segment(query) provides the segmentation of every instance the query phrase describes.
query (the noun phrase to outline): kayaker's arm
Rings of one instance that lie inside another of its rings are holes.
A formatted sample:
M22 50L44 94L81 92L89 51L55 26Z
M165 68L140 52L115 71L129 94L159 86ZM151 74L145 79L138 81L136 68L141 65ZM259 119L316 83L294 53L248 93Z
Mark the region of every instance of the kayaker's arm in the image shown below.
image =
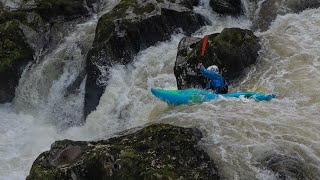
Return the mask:
M212 80L216 80L223 81L222 77L218 74L209 70L205 69L203 65L201 63L200 65L200 72L206 77Z

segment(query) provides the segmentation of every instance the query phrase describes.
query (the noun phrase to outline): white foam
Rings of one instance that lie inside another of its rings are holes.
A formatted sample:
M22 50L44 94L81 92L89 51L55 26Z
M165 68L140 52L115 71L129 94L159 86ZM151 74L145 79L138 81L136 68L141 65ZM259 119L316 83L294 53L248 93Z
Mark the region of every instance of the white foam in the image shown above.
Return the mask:
M257 159L267 152L296 156L302 159L309 179L315 179L320 176L320 148L319 141L320 137L319 104L320 59L319 55L320 9L306 10L299 14L289 14L285 16L279 16L268 31L256 34L262 39L263 47L259 61L256 66L241 83L239 87L234 87L230 90L255 91L279 94L278 98L269 102L257 102L234 98L226 99L188 106L171 107L164 104L150 94L150 87L157 87L171 89L177 88L173 71L178 42L184 35L174 35L170 41L158 44L139 53L133 63L127 66L118 65L113 68L105 91L96 110L88 116L87 122L83 126L71 128L62 132L57 131L56 126L44 121L42 116L33 116L22 113L12 113L12 107L0 107L1 126L0 131L5 136L1 137L0 152L0 176L12 179L23 179L28 172L35 157L41 152L48 149L53 140L68 138L76 140L90 140L108 137L114 133L133 127L149 123L158 122L168 123L185 127L196 127L202 130L204 137L202 143L217 163L221 174L226 179L275 179L278 175L263 168ZM204 27L200 31L204 34L209 34L230 26L249 27L248 21L229 17L218 17L212 12L202 12L208 14L208 18L212 18L212 25ZM59 92L59 87L64 86L63 83L53 88ZM194 11L199 11L206 8L197 7ZM67 78L60 82L69 82Z

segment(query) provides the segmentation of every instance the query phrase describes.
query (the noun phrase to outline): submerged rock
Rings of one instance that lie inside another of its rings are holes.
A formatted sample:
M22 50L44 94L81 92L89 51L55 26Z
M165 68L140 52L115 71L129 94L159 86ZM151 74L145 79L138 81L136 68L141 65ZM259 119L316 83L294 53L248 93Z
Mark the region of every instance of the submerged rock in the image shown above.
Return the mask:
M177 81L177 85L178 89L186 89L196 87L204 88L208 80L208 79L201 75L200 71L196 67L198 63L202 63L206 67L214 64L218 66L222 74L229 83L229 84L237 80L243 73L245 69L255 63L258 57L258 52L261 47L259 43L259 40L251 31L237 28L226 28L221 33L213 34L208 36L208 41L205 52L203 57L201 56L202 40L201 38L190 37L186 37L182 39L179 45L174 71Z
M308 176L305 171L303 162L299 158L291 156L274 153L274 154L267 153L262 155L262 156L259 160L265 169L270 170L275 173L278 177L279 179L283 180L294 179L298 180L307 179Z
M182 31L189 35L205 24L204 18L198 14L196 14L192 11L192 7L198 4L198 0L188 1L190 0L162 1L148 0L144 1L132 0L122 0L113 10L100 18L97 26L95 39L92 48L88 54L86 66L87 76L85 102L85 115L88 115L91 111L95 109L104 90L108 79L108 70L115 64L121 64L125 65L131 62L133 58L139 51L156 44L158 42L168 40L173 33Z
M196 129L176 127L171 125L160 124L156 124L144 128L134 133L101 141L94 142L74 141L66 140L53 143L50 150L41 154L34 162L27 180L54 179L66 180L73 179L149 179L220 179L214 163L210 158L197 144L202 137L201 132Z
M277 15L283 15L291 13L298 13L302 11L307 9L318 8L320 7L320 1L318 0L281 0L283 1L275 0L267 0L269 1L261 0L260 1L256 0L258 1L257 8L259 10L253 20L253 25L252 29L257 30L266 31L269 27L272 22L272 21L276 19Z
M226 15L230 15L237 16L242 14L243 12L242 7L241 0L210 0L209 3L211 7L213 10L214 11L220 14Z

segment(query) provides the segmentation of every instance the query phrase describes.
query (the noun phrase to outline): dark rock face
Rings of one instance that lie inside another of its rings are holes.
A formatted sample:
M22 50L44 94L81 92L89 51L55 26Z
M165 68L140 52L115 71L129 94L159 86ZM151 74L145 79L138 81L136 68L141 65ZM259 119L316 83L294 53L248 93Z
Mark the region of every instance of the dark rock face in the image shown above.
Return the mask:
M10 102L14 97L15 89L18 84L20 76L28 62L33 60L33 50L26 41L26 38L23 31L20 27L20 22L16 20L8 21L0 24L0 103Z
M134 55L136 55L139 51L156 44L158 42L168 40L173 33L182 30L187 34L191 34L199 28L205 23L203 18L199 14L194 14L191 8L199 2L197 1L184 0L173 2L157 2L149 0L145 1L129 0L122 0L111 12L101 17L98 23L96 31L96 35L93 46L87 57L87 65L86 69L87 73L85 104L85 116L95 109L105 88L106 84L100 81L106 82L108 79L108 70L115 64L127 64L131 62Z
M36 8L33 10L40 14L41 17L48 21L57 18L62 18L68 20L74 19L78 17L83 16L89 15L90 11L89 7L90 8L93 8L93 3L95 3L95 1L91 0L67 0L69 1L61 0L40 0L36 1Z
M241 0L210 0L210 2L209 3L213 10L214 11L220 14L226 15L230 15L237 16L242 14L243 12L241 2Z
M0 1L0 13L4 11L4 9L3 11L4 7L2 3Z
M269 27L272 21L276 19L277 15L284 15L290 13L298 13L302 11L307 9L318 8L320 7L320 1L318 0L286 0L282 1L274 0L270 0L266 1L263 1L260 6L260 11L258 12L256 17L254 17L253 21L253 25L252 29L257 30L266 31Z
M144 128L135 133L102 141L92 142L76 142L67 140L54 142L51 147L51 150L43 153L37 158L33 164L30 174L26 179L31 180L45 179L47 180L60 179L84 179L160 179L220 179L214 163L206 153L197 146L197 142L201 139L202 135L198 129L183 128L162 124L156 124Z
M202 39L198 38L189 37L182 39L179 45L174 71L177 81L177 85L178 89L184 89L196 87L204 88L209 79L203 77L196 67L198 63L202 63L206 67L214 64L218 66L222 74L229 83L229 84L233 82L243 74L244 69L250 66L256 62L260 48L259 40L251 31L237 28L228 28L217 34L208 35L208 42L203 58L201 55Z

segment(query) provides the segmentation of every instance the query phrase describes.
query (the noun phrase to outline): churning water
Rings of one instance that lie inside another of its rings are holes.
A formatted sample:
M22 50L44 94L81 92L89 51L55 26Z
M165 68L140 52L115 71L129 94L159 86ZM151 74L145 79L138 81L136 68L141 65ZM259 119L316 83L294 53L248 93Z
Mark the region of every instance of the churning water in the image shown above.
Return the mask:
M155 87L175 89L176 85L173 69L178 44L183 34L173 35L170 41L160 43L139 53L132 64L125 66L117 65L111 70L108 85L101 99L96 111L91 113L83 126L67 128L60 128L71 122L78 121L78 116L83 104L83 87L72 97L65 99L61 92L69 85L80 72L85 54L76 46L81 37L70 35L75 43L70 43L65 49L63 44L46 57L53 60L46 63L56 63L60 68L56 71L41 72L46 69L46 65L36 66L33 73L25 72L21 80L14 103L0 106L0 165L0 179L24 179L27 174L35 158L43 151L49 149L51 143L58 139L89 140L104 138L126 129L146 124L162 122L185 127L198 127L204 134L204 138L201 144L217 163L221 176L225 179L277 179L283 173L309 179L320 179L320 47L320 9L311 9L298 14L289 14L285 16L279 16L267 32L256 32L257 36L261 38L262 48L258 62L248 73L239 84L232 87L230 91L255 91L278 94L278 98L269 102L256 102L244 99L225 99L194 105L174 107L168 106L154 98L150 93L150 88ZM244 17L238 19L229 17L220 17L206 9L204 3L202 7L196 7L195 11L200 12L213 22L199 30L203 35L221 31L225 27L234 27L249 28L251 22ZM61 54L69 60L59 61ZM44 76L47 72L52 72L53 76ZM70 59L76 59L73 63L68 63ZM80 34L88 31L79 29ZM270 170L278 170L278 174Z

